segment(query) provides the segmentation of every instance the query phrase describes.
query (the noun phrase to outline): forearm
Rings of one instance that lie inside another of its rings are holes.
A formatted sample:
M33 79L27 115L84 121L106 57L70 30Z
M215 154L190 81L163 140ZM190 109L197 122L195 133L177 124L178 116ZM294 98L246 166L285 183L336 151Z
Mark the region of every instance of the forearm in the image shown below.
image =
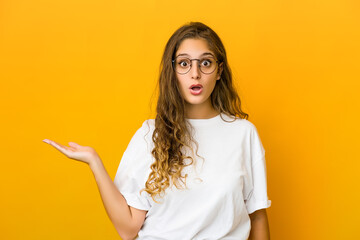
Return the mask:
M132 234L134 230L132 224L132 217L130 208L127 203L125 199L116 187L114 183L108 174L101 160L98 159L90 164L89 165L92 171L96 181L101 197L104 206L108 216L119 234L123 238Z
M251 229L250 233L249 240L270 240L270 236L269 225L267 216L265 208L257 211L251 216Z

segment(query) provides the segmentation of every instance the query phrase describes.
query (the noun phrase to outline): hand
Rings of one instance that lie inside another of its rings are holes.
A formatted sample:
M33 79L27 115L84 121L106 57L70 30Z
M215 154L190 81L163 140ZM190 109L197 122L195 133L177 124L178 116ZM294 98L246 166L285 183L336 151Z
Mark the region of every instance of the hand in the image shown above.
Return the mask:
M68 158L84 162L90 165L91 164L95 161L100 159L99 155L98 155L94 149L88 146L82 146L74 142L69 142L69 146L65 146L58 143L54 141L46 139L44 139L43 142L48 143L68 157Z

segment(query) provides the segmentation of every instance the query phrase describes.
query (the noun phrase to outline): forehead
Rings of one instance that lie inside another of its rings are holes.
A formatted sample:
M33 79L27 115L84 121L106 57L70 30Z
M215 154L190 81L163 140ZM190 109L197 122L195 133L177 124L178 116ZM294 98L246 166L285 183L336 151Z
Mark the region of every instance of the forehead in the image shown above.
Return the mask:
M190 38L182 41L175 55L175 56L182 55L187 55L190 57L198 57L202 55L204 55L204 53L211 53L214 57L214 54L210 49L207 41L201 38L197 39L190 39Z

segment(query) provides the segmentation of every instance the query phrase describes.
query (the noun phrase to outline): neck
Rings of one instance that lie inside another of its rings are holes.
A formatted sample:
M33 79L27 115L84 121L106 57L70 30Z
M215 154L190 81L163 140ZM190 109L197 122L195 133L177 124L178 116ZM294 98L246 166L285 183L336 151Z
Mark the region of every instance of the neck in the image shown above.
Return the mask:
M204 106L202 105L194 105L186 104L185 109L185 118L192 119L208 119L216 116L221 112L219 112L212 107L211 102L210 105L208 104Z

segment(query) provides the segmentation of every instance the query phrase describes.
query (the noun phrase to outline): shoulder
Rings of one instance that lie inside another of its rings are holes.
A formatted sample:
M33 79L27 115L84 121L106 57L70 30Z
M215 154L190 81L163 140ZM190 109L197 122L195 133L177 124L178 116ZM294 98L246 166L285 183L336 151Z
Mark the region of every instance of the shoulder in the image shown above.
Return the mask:
M152 135L153 132L155 128L155 119L148 119L144 121L140 129L138 130L140 130L144 133L146 134L144 135Z
M154 119L148 119L143 122L140 127L139 126L135 132L134 132L129 144L128 148L133 148L135 149L142 146L146 145L149 147L151 147L151 141L154 129Z
M228 127L241 130L244 131L255 131L257 130L255 125L250 121L246 119L240 118L236 116L224 114L221 114L222 118L222 125L228 126Z
M154 128L155 126L155 119L148 119L144 121L142 125L142 127L146 127L148 129Z
M137 139L142 141L144 140L147 144L151 144L152 140L152 136L155 128L155 119L146 119L142 124L140 128L139 127L135 134L135 135Z
M155 119L148 119L144 121L143 122L140 127L138 127L135 133L135 135L144 135L142 136L146 135L154 130L155 126Z

